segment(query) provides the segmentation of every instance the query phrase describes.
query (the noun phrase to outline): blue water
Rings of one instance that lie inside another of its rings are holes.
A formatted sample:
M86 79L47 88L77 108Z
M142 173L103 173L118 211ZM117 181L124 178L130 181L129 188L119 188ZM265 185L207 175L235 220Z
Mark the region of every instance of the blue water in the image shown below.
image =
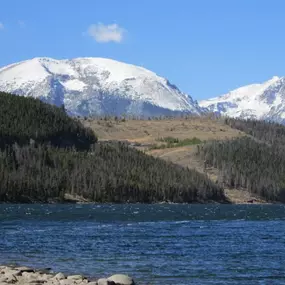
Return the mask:
M116 273L125 273L130 275L141 284L285 284L285 207L281 205L139 205L0 205L0 264L16 263L38 267L50 267L55 271L61 271L67 273L81 273L91 277L104 277Z

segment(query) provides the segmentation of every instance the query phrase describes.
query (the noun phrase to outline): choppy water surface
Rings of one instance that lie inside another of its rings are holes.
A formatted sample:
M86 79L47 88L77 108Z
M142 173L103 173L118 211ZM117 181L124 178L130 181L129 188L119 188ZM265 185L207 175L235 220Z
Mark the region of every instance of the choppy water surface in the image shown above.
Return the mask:
M52 267L54 271L62 271L68 273L80 273L93 277L102 277L117 273L125 273L131 275L142 284L285 284L285 207L280 205L141 205L0 205L0 263L16 263L41 267Z

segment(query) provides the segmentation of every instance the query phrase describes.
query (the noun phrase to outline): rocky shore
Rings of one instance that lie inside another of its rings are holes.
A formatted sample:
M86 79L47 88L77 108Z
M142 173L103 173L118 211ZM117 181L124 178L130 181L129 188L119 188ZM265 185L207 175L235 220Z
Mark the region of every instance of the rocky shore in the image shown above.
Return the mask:
M60 272L58 273L53 273L50 268L40 269L37 270L29 267L5 266L0 266L0 285L14 284L19 285L38 285L42 284L47 285L136 285L133 279L127 275L119 274L114 275L107 278L103 278L96 280L91 280L84 276L80 275L71 275L67 276Z

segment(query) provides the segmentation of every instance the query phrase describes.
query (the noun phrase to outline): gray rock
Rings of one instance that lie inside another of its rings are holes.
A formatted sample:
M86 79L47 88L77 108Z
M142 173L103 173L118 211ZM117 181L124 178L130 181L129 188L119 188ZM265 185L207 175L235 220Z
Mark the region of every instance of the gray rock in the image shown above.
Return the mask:
M6 281L5 279L4 283L5 282L9 284L16 283L17 281L17 279L15 275L11 274L5 274Z
M9 268L5 268L7 269L3 269L1 272L1 274L10 275L14 274L12 275L16 276L21 276L22 274L22 272L20 271Z
M88 285L99 285L98 282L92 281L93 282L89 282Z
M22 272L22 277L26 280L30 281L32 280L36 280L40 279L40 275L38 273Z
M89 284L89 283L88 279L85 279L81 280L76 280L76 283L80 285L84 285Z
M14 276L21 276L22 275L22 271L18 270L13 270L12 273Z
M60 280L66 279L65 275L64 274L60 272L61 273L56 274L53 278L53 279Z
M105 278L100 278L97 282L98 285L108 285L108 280Z
M15 269L22 272L32 272L30 273L35 272L35 270L29 267L23 266L21 267L16 267Z
M5 281L6 283L7 277L3 276L4 277L0 277L0 284L4 283Z
M97 282L98 285L116 285L115 282L108 280L105 278L100 278Z
M49 285L60 285L60 281L58 280L53 279L49 279L46 284Z
M1 266L0 269L0 273L4 273L8 270L12 270L11 269L5 266Z
M106 280L115 282L116 285L135 285L135 283L133 279L127 275L120 274L117 274L113 275Z
M60 285L73 285L77 284L75 280L69 279L63 279L61 280L60 281Z
M85 277L81 275L70 275L72 276L67 276L67 279L74 280L81 280L85 279Z
M41 276L43 280L48 280L54 277L53 276L52 274L44 274Z
M34 274L29 272L23 272L20 274L24 277L22 278L27 278L27 279L31 278Z
M37 272L37 273L44 274L49 274L51 270L51 268L40 268L42 269L38 269Z

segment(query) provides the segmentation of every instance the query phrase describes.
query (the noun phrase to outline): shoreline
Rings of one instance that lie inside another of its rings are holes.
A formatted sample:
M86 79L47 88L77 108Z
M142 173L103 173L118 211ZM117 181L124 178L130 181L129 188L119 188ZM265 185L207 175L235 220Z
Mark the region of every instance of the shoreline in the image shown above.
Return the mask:
M80 274L66 275L61 272L55 272L50 268L35 269L35 268L25 266L9 265L0 265L0 285L14 284L19 285L43 284L48 285L136 285L135 281L127 275L121 274L116 274L106 278L99 278L101 279L91 278L87 277Z
M42 204L51 205L56 204L61 205L84 204L88 205L97 204L125 204L123 205L132 204L160 205L162 204L189 205L193 204L202 205L216 204L223 205L258 205L265 204L270 205L283 203L276 201L267 201L261 197L254 194L249 193L245 191L234 189L230 189L226 188L225 190L224 188L226 200L218 201L213 200L189 202L185 202L177 203L169 201L163 201L147 203L143 203L139 202L129 203L128 201L115 203L105 202L100 202L92 201L83 197L79 195L73 195L66 192L63 198L52 198L47 200L47 201L39 199L40 200L33 199L28 196L21 197L22 199L18 201L0 201L0 205L3 204L9 204L13 205L22 204L29 204L33 205Z
M253 198L253 201L241 201L243 202L237 201L222 202L210 201L202 203L197 202L189 203L184 203L164 202L142 203L141 202L131 203L126 202L118 203L112 203L108 202L104 203L98 202L92 202L72 201L65 201L57 202L53 201L45 202L41 201L25 202L14 202L0 201L0 205L111 205L109 204L116 205L233 205L231 206L240 205L276 205L285 204L281 202L262 201L254 200Z
M106 202L98 202L89 200L81 196L77 195L65 194L63 199L56 198L47 200L48 201L31 199L30 197L25 197L20 201L0 201L0 205L3 204L8 204L12 205L23 204L38 205L36 204L51 205L73 205L80 204L84 205L101 204L105 204L130 205L134 204L155 205L161 205L165 204L170 205L207 205L211 204L220 205L260 205L265 204L269 205L274 204L283 204L276 201L267 201L259 197L252 195L242 199L239 197L229 197L229 193L233 192L233 190L225 189L226 200L222 201L218 201L212 200L205 201L185 202L177 203L169 201L160 201L148 203L136 202L131 203L127 201L123 202L114 203Z

